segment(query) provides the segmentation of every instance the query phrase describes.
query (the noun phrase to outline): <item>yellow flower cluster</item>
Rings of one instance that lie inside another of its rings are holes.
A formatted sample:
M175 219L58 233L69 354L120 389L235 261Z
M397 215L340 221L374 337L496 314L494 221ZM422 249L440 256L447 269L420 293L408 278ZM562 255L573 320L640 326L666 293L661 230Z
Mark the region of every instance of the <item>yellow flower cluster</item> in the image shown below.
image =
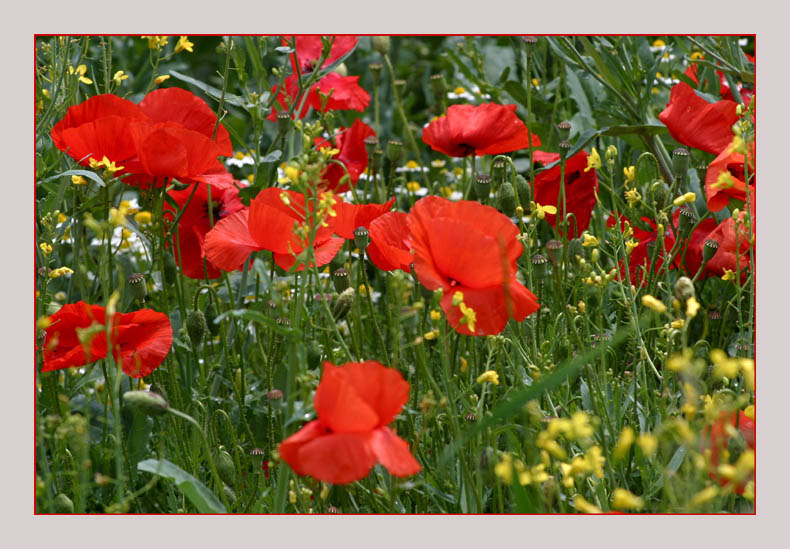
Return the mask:
M543 483L552 477L545 471L546 463L540 463L531 467L527 467L521 459L514 459L510 453L504 453L501 457L500 461L495 465L494 470L495 475L508 485L512 484L515 476L521 486Z

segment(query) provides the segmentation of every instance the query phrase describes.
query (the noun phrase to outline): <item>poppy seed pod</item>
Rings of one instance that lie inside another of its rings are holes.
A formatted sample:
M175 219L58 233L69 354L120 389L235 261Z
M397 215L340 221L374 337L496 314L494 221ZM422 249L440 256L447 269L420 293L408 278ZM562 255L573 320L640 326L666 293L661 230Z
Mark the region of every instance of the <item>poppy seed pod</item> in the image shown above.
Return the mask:
M674 293L677 299L684 302L690 298L695 296L695 290L694 285L688 277L683 276L679 277L674 286Z
M355 296L355 292L354 288L349 287L338 295L333 305L332 312L333 315L337 321L342 320L348 313L352 307Z
M393 81L393 86L400 96L402 97L406 87L407 82L402 79L398 79Z
M722 315L720 311L713 309L714 310L710 310L708 314L708 318L712 321L719 321L722 319Z
M371 73L374 85L374 86L378 86L380 82L380 78L381 72L383 68L382 64L378 63L372 63L368 66Z
M433 93L438 97L444 97L447 90L447 86L445 78L443 74L435 74L430 77L430 83Z
M348 271L342 267L335 270L332 274L333 283L337 292L340 293L347 289L350 286L349 275Z
M547 242L545 246L550 259L555 266L562 258L562 250L563 246L562 242L558 240L552 239Z
M147 294L147 290L145 282L145 276L140 273L132 273L127 279L127 283L131 290L133 297L140 302L144 302Z
M668 190L664 182L660 180L655 180L657 181L653 182L650 188L650 196L655 205L657 209L663 209L664 206L666 206L669 195Z
M698 164L695 167L699 182L704 182L706 178L707 168L708 170L708 166L705 162Z
M123 400L128 406L142 413L153 416L164 414L170 406L163 396L155 392L149 391L138 391L128 391L123 394Z
M174 284L177 278L178 272L178 268L175 260L172 254L168 253L164 253L163 262L163 273L165 282L169 285Z
M684 235L688 233L696 222L697 221L697 217L691 208L683 207L680 209L679 222L679 230L682 235Z
M492 177L497 184L503 184L506 172L505 165L505 161L502 159L498 159L493 162L492 167Z
M675 177L682 178L686 176L689 168L689 153L687 149L680 147L682 148L677 148L673 151L672 160L672 166Z
M374 135L370 135L364 139L365 148L369 158L372 158L377 148L379 142L378 138Z
M205 334L208 329L205 316L203 312L199 310L192 310L187 314L186 325L187 333L193 346L196 347L200 344Z
M561 159L565 159L570 151L571 145L568 140L562 139L558 144L559 153Z
M390 36L372 36L372 43L374 50L375 50L382 55L387 55L389 51L390 47Z
M711 260L718 250L719 246L719 242L713 239L705 239L703 247L703 259L706 263Z
M562 121L556 126L559 137L561 141L566 141L569 137L572 126L570 122L566 121Z
M362 251L366 250L369 244L370 240L369 236L369 232L367 228L361 226L354 229L354 242L357 248L358 248Z
M499 210L509 217L511 217L515 214L516 206L516 198L514 189L512 183L506 182L501 185L497 194L497 206Z
M536 254L532 256L531 261L533 268L533 272L536 279L541 280L545 278L548 273L547 258L541 254Z
M277 113L277 122L278 130L281 135L285 135L288 131L291 125L291 115L286 111L282 111Z
M491 178L486 174L478 174L475 179L474 184L475 193L477 196L479 201L483 203L487 200L490 194L491 182Z
M376 147L373 153L373 165L374 169L379 170L381 169L384 152L380 147Z
M401 158L403 150L403 142L398 140L389 140L387 144L386 154L388 159L392 162L397 162Z
M266 393L266 396L267 400L279 400L283 398L283 393L281 390L277 389L272 389Z
M527 55L531 55L534 50L536 45L537 45L538 39L536 36L524 36L522 39L525 49Z

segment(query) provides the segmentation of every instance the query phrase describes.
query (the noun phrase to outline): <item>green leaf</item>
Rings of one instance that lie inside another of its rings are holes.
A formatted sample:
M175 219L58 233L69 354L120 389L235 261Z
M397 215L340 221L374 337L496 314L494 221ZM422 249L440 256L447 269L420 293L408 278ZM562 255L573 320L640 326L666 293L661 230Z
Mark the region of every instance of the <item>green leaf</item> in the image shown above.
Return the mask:
M596 126L589 100L575 71L566 65L566 76L568 87L570 92L570 96L576 103L587 127Z
M190 84L200 89L210 97L218 101L219 101L222 96L222 91L210 85L191 77L174 70L170 70L169 74L174 77ZM225 103L246 109L248 108L248 103L242 97L226 92L224 98Z
M202 483L191 475L167 460L149 459L138 463L137 470L156 474L162 476L174 482L179 489L196 508L201 513L228 513L219 499Z
M229 317L239 318L264 324L281 334L286 335L300 335L302 332L294 328L287 328L277 323L272 319L259 311L248 309L236 309L230 311L224 312L215 319L215 323L219 323L223 320Z

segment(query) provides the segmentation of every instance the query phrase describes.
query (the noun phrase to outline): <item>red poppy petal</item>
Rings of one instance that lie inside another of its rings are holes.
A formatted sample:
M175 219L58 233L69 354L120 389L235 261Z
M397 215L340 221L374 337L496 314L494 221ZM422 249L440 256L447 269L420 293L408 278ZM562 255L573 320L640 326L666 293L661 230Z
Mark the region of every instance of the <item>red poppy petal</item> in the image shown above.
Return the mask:
M120 362L124 372L131 377L139 378L149 375L154 369L160 365L170 350L172 343L172 329L169 317L163 313L147 309L143 309L133 312L119 315L118 322L118 335L114 342L116 360Z
M90 98L80 104L68 108L65 116L52 129L51 136L56 146L62 150L66 149L62 142L62 132L69 128L76 128L82 125L110 116L120 117L128 120L132 119L147 120L148 118L135 103L112 94L102 94Z
M298 253L302 251L303 247L299 242L293 231L298 222L296 218L285 213L278 209L273 207L256 197L250 204L249 215L249 233L261 248L269 250L279 254Z
M337 367L325 361L321 379L314 398L314 407L321 422L335 432L362 432L369 431L379 425L379 416L364 396L364 392L352 384L349 380L344 367Z
M445 312L448 323L459 333L467 335L496 335L503 332L509 317L520 322L529 315L537 311L540 307L535 296L513 277L506 286L497 286L479 289L457 286L444 294L441 301L441 306ZM462 291L464 304L475 312L476 319L474 332L470 331L469 324L460 322L463 316L460 307L451 305L455 291Z
M359 85L359 76L344 76L333 72L320 79L311 91L310 98L311 105L316 111L349 110L364 111L370 103L370 96L366 90ZM325 109L322 110L322 100L318 92L329 96Z
M315 420L308 423L295 433L282 442L278 448L280 456L294 471L297 475L304 475L308 474L302 465L299 459L299 451L305 444L317 438L328 434L326 427L322 425L319 420Z
M376 464L376 458L370 447L371 432L363 433L333 433L318 437L302 445L298 451L297 462L304 473L324 482L335 484L345 484L359 480L367 476L370 470Z
M367 252L372 262L382 270L389 271L400 268L406 272L410 272L410 266L414 259L411 249L411 240L407 220L407 214L399 212L389 212L380 216L371 222L369 229L370 243Z
M90 157L98 161L105 156L110 160L118 165L124 166L128 170L130 166L127 161L136 155L136 148L129 129L130 120L119 116L107 116L93 121L87 122L77 127L63 129L57 136L56 146L83 165L88 165Z
M95 323L104 326L105 320L105 308L94 304L93 306L82 301L72 304L66 304L50 317L50 324L46 330L46 337L44 345L44 363L41 371L47 371L88 364L106 356L107 352L105 331L101 330L94 335L90 343L87 354L85 348L80 341L77 329L86 329Z
M680 82L671 89L670 99L665 110L659 114L659 120L666 125L673 139L685 145L714 154L718 154L728 146L733 137L732 126L739 118L736 112L737 103L726 100L710 103L696 94L693 88L684 82Z
M316 260L316 266L320 267L332 261L345 242L343 238L330 238L316 245L314 252ZM274 257L276 264L286 271L290 270L296 262L296 255L292 254L281 254L275 253ZM303 263L295 271L303 271L305 267Z
M216 142L219 154L223 156L231 156L233 152L232 144L228 132L222 124L216 125L216 115L205 101L186 90L179 88L172 87L153 90L144 97L139 106L141 110L155 122L177 122L186 128L200 133L211 139L216 126Z
M378 462L382 464L392 475L399 477L414 475L420 471L421 467L410 451L408 443L397 435L389 427L383 427L374 431L371 438L370 446Z
M208 260L219 269L230 271L242 268L243 264L252 252L263 249L250 234L248 226L248 210L244 209L229 216L219 221L206 235L204 242L205 253Z
M372 222L380 216L389 211L394 203L395 199L394 197L384 204L358 204L340 203L335 206L335 210L337 213L334 223L334 233L346 239L354 239L354 230L358 227L362 227L369 228Z

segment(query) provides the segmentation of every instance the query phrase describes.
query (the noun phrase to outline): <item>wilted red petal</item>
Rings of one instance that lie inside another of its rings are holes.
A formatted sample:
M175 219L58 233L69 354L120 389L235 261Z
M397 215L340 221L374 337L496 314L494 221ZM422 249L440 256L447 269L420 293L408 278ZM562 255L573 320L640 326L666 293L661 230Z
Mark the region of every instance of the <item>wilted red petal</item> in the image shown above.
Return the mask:
M398 436L389 427L383 427L373 432L370 443L371 448L378 462L382 464L392 475L399 477L414 475L420 471L421 467L410 451L408 443Z
M172 329L169 317L163 313L148 309L144 309L129 313L116 315L115 324L117 333L114 337L114 354L116 361L120 362L124 372L131 377L140 378L148 375L161 364L171 348L172 342Z
M219 221L206 235L204 242L205 253L208 260L218 268L226 271L230 271L242 268L243 264L252 252L263 249L250 234L248 223L248 209L243 209Z
M736 112L737 103L726 100L710 103L695 93L694 89L683 81L672 87L669 103L659 115L659 120L666 125L673 139L685 145L714 154L718 154L728 146L733 137L732 126L739 118Z
M231 156L233 152L232 144L228 132L222 124L216 125L216 116L214 112L205 101L186 90L174 87L153 90L144 97L139 106L141 110L155 122L177 122L187 129L198 132L211 139L216 126L216 136L215 141L222 156Z
M495 155L522 149L529 147L531 139L533 147L540 146L539 137L529 133L526 126L515 114L516 105L503 105L489 103L480 105L454 105L449 107L446 114L431 122L423 131L422 140L433 149L451 156L459 157L474 154L478 156L488 154Z

